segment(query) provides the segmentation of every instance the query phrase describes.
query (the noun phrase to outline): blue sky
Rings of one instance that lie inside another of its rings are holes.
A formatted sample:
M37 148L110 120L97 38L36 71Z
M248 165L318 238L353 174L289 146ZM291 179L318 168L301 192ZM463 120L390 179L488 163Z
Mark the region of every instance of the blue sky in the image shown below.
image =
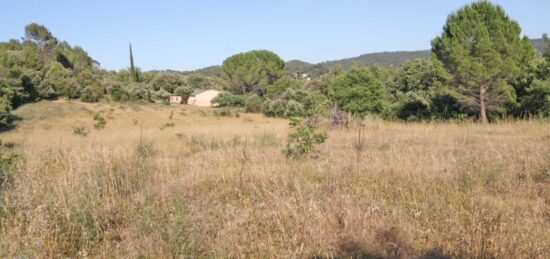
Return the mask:
M46 25L57 38L82 47L106 69L120 69L128 66L128 43L132 42L136 64L144 70L159 69L190 70L221 63L227 57L233 54L254 49L270 49L286 60L299 59L314 63L330 60L357 56L366 53L386 51L428 49L432 38L440 33L448 14L471 1L459 0L423 0L419 1L401 0L386 1L332 0L278 0L266 1L240 0L228 1L216 0L176 1L158 0L154 1L128 0L111 1L105 0L60 1L28 0L11 0L3 2L0 17L0 41L23 37L25 25L32 22ZM502 5L511 17L519 22L526 36L537 38L550 29L550 1L540 0L496 0L492 2Z

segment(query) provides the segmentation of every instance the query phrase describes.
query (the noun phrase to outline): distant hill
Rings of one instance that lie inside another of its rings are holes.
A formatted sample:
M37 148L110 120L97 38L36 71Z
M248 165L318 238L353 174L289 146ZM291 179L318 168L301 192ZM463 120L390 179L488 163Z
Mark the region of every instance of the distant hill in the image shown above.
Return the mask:
M546 46L547 48L547 43L542 38L540 39L532 39L531 41L534 45L536 49L540 52L542 52L543 51Z
M314 64L299 60L291 60L286 63L286 69L289 74L300 73L308 73L314 76L319 75L329 70L335 66L340 65L346 70L354 64L369 66L367 65L379 65L391 67L397 67L408 61L418 59L426 59L430 58L430 50L420 50L418 51L406 51L384 52L365 54L355 57L323 62L316 64ZM193 73L198 73L207 76L217 76L221 75L221 70L220 66L212 66L193 71ZM545 41L542 39L533 39L531 40L536 49L541 53L547 45Z
M194 73L199 74L204 76L213 77L220 77L222 73L221 68L222 67L218 65L215 65L211 66L199 69L193 71L185 72L185 74L190 74Z
M408 61L416 59L426 59L430 57L430 50L422 50L418 51L407 51L385 52L366 54L361 55L357 57L319 63L324 67L331 68L337 65L340 65L345 68L349 68L352 64L365 65L371 65L394 66L398 66Z

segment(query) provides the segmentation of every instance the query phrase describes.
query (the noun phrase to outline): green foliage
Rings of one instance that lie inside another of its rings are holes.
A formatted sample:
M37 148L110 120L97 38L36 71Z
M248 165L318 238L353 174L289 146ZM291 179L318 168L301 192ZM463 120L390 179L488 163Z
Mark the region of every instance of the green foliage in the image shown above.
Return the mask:
M84 126L77 126L73 127L73 134L77 136L83 136L83 137L87 136L89 132L87 128Z
M193 88L192 88L189 86L180 86L174 90L174 94L180 96L185 100L193 93Z
M12 109L11 100L9 100L6 96L2 95L1 97L0 95L0 127L3 127L8 125L10 117L10 113Z
M316 149L316 145L324 143L327 137L327 134L323 132L320 133L315 130L316 128L314 124L308 121L301 120L296 118L292 118L290 124L291 128L293 128L294 132L288 134L287 143L286 149L284 151L285 155L290 159L312 157L316 156L320 152Z
M22 97L16 105L19 105L26 102L36 101L39 97L38 88L43 75L40 71L28 70L20 77L21 87L24 89L20 95ZM12 84L12 87L16 88L17 87Z
M226 59L223 63L222 69L224 77L228 83L230 88L234 93L238 94L255 93L261 96L265 93L267 87L272 84L284 75L284 68L285 64L283 60L278 57L275 53L264 50L257 50L248 52L237 54Z
M266 97L270 97L263 103L263 111L266 116L275 117L306 117L316 115L320 115L326 111L328 106L327 98L321 93L313 89L312 90L304 89L303 82L286 77L276 82L273 86L269 88Z
M137 68L134 65L133 53L131 43L129 47L130 57L130 62L129 81L132 82L139 82L140 80L139 76L139 72Z
M303 88L303 86L301 82L297 80L293 79L289 77L284 77L279 80L278 80L271 86L267 88L265 96L266 98L273 99L277 98L283 94L287 89L298 89Z
M154 97L156 100L166 104L169 103L169 98L172 94L169 92L163 89L157 90L159 91L154 92Z
M96 130L100 130L105 128L106 124L107 123L105 119L101 114L102 113L95 113L93 117L94 123L94 127Z
M146 85L142 83L130 83L126 89L127 94L128 92L129 100L134 101L142 101L151 102L152 100L153 93L151 93L150 89L146 87Z
M522 99L521 104L522 110L524 114L544 116L545 117L550 117L550 79L543 81L537 79L532 83L530 87L526 89L526 94Z
M272 100L269 99L264 102L262 110L265 115L271 117L284 117L285 114L287 101L282 99L278 99Z
M264 102L262 111L266 116L273 117L283 117L287 118L292 117L305 117L325 114L328 109L328 103L326 99L323 95L300 90L301 93L306 93L303 99L296 98L291 95L284 96L273 100L268 99Z
M438 62L433 63L428 60L416 60L405 63L402 67L397 70L389 84L389 91L394 102L395 115L399 118L405 120L440 119L447 119L459 117L460 111L457 102L452 93L447 86L451 81L450 75L446 72Z
M216 104L220 107L233 106L244 106L245 102L245 100L243 96L239 95L235 95L225 91L223 92L222 92L212 100L212 104Z
M375 71L372 67L368 68L362 67L352 67L351 70L336 77L330 90L330 96L332 100L336 102L341 109L356 116L363 116L369 113L376 114L380 114L385 110L387 105L385 88L383 83L376 75Z
M21 158L20 156L12 152L8 152L0 140L0 197L1 198L2 191L8 187L12 180L12 175L17 165ZM2 200L0 199L0 210L1 208Z
M487 122L487 113L506 113L505 104L516 102L516 95L512 83L524 74L528 65L535 55L534 47L527 38L521 38L521 29L518 23L509 18L503 8L488 1L479 1L463 7L450 15L444 27L442 35L432 40L432 49L434 58L442 62L447 70L453 75L454 79L455 90L459 101L465 109L479 113L479 117L482 122Z
M193 89L206 89L211 87L211 83L209 79L206 77L199 74L194 73L189 75L186 78L187 84Z
M160 126L160 129L163 130L170 127L174 127L175 125L175 123L173 122L167 122Z
M76 86L76 82L73 82L69 76L70 72L57 62L53 62L47 69L45 75L44 80L41 81L38 87L38 92L40 97L47 99L54 98L60 95L67 96L71 96L76 95L75 90Z
M82 90L80 99L85 102L96 102L100 101L103 96L105 95L105 88L99 85L90 85L88 86Z
M251 94L247 96L246 95L244 104L245 108L245 111L251 113L259 113L262 111L263 99L259 96L255 94Z
M25 27L25 35L26 39L34 43L39 45L42 48L46 46L47 45L57 44L57 40L45 26L34 23L31 23Z
M175 73L167 72L162 72L157 74L156 74L149 84L149 87L154 90L157 91L161 90L161 89L170 93L174 93L177 88L181 87L186 85L185 80L179 75Z
M108 91L108 92L111 98L111 100L116 101L126 101L130 99L129 95L126 91L121 85L117 84L114 84Z
M295 100L288 100L285 106L286 107L283 116L287 118L294 117L303 117L305 113L305 109L303 104Z
M228 108L220 108L222 109L216 110L214 111L214 115L220 117L240 117L240 115L238 112L238 111Z

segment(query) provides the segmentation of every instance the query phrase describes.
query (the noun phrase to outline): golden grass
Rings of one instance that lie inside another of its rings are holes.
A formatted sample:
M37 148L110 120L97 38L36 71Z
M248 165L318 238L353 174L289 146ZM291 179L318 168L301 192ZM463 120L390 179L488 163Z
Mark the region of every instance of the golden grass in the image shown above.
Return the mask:
M352 257L467 257L550 258L550 124L539 121L508 122L485 126L467 123L396 123L370 119L365 121L365 147L358 164L354 147L355 128L330 131L328 141L320 146L321 157L314 159L292 161L285 158L281 151L285 144L288 127L288 121L243 113L238 117L216 117L213 110L192 108L187 106L132 106L116 104L86 104L75 102L43 102L24 106L14 113L23 118L14 130L0 134L3 143L12 143L25 160L15 173L13 185L3 192L0 213L0 257L26 256L53 257L235 257L257 258ZM108 121L104 130L93 130L92 114L100 111ZM85 126L90 132L86 137L72 134L75 126Z

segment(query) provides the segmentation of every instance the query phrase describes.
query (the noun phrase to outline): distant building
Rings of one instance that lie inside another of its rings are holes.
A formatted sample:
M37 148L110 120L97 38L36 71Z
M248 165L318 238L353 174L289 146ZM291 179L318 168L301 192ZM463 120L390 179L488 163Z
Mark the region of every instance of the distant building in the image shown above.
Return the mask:
M220 94L220 91L212 89L197 89L190 95L187 101L187 104L197 106L206 107L215 106L212 102L212 100Z
M182 104L183 102L183 97L181 96L174 95L170 96L169 102L172 104Z

